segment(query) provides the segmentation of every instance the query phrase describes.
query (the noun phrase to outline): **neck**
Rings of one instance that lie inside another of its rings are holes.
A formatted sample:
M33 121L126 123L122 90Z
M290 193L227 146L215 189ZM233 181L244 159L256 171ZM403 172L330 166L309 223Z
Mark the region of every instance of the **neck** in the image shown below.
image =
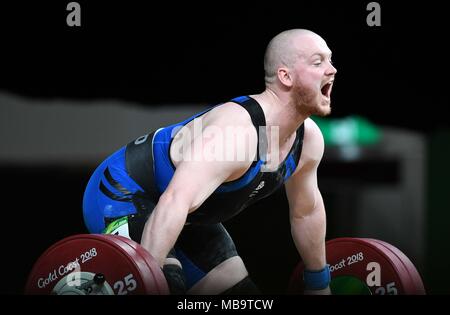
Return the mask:
M288 141L294 132L297 130L307 117L307 116L299 112L297 106L292 102L288 93L276 91L268 87L263 93L253 96L261 106L264 112L266 119L266 124L268 128L268 132L273 129L270 127L278 127L280 145L281 145Z

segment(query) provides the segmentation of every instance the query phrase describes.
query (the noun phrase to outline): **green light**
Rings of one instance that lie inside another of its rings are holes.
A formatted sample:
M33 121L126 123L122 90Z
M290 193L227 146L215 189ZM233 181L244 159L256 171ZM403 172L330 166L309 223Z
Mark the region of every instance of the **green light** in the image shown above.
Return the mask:
M378 143L381 137L381 132L379 128L361 116L351 116L340 119L334 119L315 117L311 118L317 123L323 134L326 145L369 145Z

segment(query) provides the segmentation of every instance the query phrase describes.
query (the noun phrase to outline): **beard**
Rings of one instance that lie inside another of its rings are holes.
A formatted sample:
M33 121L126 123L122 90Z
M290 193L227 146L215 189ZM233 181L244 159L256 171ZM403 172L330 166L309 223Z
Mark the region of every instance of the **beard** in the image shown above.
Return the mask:
M295 106L301 115L308 116L314 115L322 117L328 116L331 112L331 100L327 100L323 98L321 93L309 88L305 87L301 85L294 85L291 96L291 101Z

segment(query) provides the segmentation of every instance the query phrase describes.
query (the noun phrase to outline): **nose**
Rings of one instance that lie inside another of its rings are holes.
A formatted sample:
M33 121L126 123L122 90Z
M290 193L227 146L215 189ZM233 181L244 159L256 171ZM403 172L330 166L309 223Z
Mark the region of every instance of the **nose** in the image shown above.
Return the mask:
M330 64L330 66L327 71L327 75L335 75L337 72L337 70L334 65L330 63L329 66Z

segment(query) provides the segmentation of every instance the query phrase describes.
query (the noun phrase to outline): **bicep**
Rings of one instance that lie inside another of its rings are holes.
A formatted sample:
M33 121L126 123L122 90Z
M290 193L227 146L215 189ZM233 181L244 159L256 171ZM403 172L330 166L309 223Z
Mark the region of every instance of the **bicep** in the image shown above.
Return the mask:
M175 197L180 201L187 204L191 212L199 207L214 191L219 186L232 174L248 168L251 163L251 160L228 160L220 156L215 155L211 152L224 152L224 146L228 140L225 133L215 132L206 132L203 130L202 134L193 140L184 151L184 155L181 162L178 165L165 193L170 194ZM245 150L245 143L234 143L234 151ZM217 131L221 130L219 125Z
M199 207L204 200L211 195L214 190L228 177L228 170L226 166L222 165L218 162L209 162L201 163L201 161L191 161L180 163L175 172L165 192L172 195L182 202L187 204L191 212L192 211Z
M303 216L308 214L315 209L321 198L317 181L317 165L306 165L286 182L285 187L291 216Z
M307 119L305 122L305 131L302 154L298 169L294 173L285 185L291 213L294 216L301 216L306 215L320 205L322 201L322 198L318 186L317 175L317 171L324 152L324 142L322 134L320 130L313 120Z

